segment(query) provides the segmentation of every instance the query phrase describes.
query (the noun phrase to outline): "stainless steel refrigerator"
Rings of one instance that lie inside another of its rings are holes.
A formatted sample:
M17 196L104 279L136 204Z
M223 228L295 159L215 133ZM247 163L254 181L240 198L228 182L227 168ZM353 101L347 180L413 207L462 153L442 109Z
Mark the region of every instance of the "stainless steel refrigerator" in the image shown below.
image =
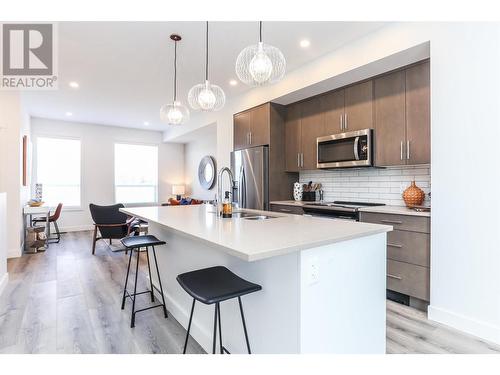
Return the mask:
M261 146L232 152L231 155L231 169L234 176L235 182L233 189L233 201L240 208L244 208L264 210L269 210L269 150L268 146Z

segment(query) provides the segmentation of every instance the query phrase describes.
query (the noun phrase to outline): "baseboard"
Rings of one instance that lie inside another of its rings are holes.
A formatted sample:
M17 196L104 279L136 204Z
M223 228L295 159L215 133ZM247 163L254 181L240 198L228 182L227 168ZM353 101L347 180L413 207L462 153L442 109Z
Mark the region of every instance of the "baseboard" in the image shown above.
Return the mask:
M8 259L13 258L17 258L22 256L22 252L23 252L22 248L18 248L20 249L8 249L7 252L7 257Z
M89 231L94 229L94 225L81 225L77 226L71 226L61 227L60 230L62 232L72 232L85 231ZM53 229L52 231L52 235L54 233Z
M1 296L4 290L7 285L8 281L8 273L5 273L0 279L0 294Z
M492 324L461 315L442 308L430 305L428 307L428 317L429 319L449 326L493 343L500 344L500 327Z

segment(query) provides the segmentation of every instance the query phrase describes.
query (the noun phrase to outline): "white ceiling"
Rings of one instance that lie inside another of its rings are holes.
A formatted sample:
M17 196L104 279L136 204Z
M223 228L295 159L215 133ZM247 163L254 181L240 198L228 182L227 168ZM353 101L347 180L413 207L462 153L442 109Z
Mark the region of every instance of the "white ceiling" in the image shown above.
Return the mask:
M61 22L59 26L59 89L54 91L26 91L24 95L27 110L32 116L164 131L166 125L159 120L159 107L172 100L173 87L173 42L168 38L171 33L179 33L183 38L178 47L178 98L186 103L187 93L190 87L204 80L205 22ZM263 22L263 41L281 48L287 61L287 70L290 71L375 30L386 24L378 22ZM210 80L224 89L228 100L249 88L240 83L234 87L229 85L229 79L235 79L234 64L240 50L258 40L258 22L212 22L210 26ZM299 41L307 38L311 43L308 48L300 48ZM74 90L67 85L71 81L79 82L80 87ZM66 112L72 112L72 117L66 116ZM146 120L150 126L143 126Z

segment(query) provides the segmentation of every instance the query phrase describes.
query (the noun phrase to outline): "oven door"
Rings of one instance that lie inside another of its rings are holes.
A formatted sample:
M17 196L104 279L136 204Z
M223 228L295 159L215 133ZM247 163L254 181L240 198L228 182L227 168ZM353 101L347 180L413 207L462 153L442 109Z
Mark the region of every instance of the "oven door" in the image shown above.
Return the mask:
M303 207L304 215L334 219L338 219L352 221L359 221L358 212L354 211L327 209L312 208L307 206Z
M338 134L317 138L317 168L323 168L323 169L338 168L372 166L372 129L367 129L363 130Z

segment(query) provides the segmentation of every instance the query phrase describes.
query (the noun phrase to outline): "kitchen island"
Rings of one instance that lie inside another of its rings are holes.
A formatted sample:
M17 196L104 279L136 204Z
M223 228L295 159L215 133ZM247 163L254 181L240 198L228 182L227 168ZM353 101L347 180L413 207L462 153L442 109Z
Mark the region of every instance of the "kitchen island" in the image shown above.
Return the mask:
M262 291L242 297L252 351L258 353L385 353L386 236L386 232L393 230L390 226L258 211L244 210L249 217L220 218L212 205L124 208L123 212L149 222L149 232L168 244L156 249L168 311L186 328L192 300L177 283L176 276L181 273L215 265L223 265L245 279L262 285ZM232 300L220 304L224 345L233 353L245 353L246 349L237 301ZM191 334L206 351L211 352L214 306L196 305ZM251 219L254 215L269 215L271 218L261 220ZM153 283L157 285L154 274Z

